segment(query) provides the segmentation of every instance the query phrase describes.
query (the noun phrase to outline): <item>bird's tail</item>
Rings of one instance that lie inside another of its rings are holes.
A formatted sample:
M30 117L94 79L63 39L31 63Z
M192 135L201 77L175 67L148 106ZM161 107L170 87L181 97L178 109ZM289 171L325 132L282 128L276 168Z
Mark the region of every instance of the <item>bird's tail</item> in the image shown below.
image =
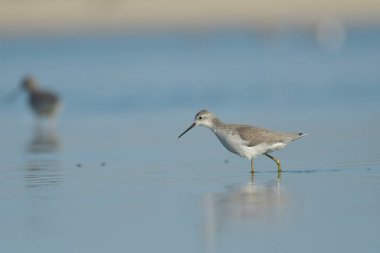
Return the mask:
M290 141L287 142L290 142L298 139L309 134L304 133L297 133L295 136L288 140Z

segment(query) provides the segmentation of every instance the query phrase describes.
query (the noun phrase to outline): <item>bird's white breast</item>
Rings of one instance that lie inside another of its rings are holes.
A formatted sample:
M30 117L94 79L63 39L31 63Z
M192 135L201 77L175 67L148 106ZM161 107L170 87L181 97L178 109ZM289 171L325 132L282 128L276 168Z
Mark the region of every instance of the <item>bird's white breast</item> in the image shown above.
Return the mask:
M239 155L243 157L247 157L246 141L242 140L240 136L234 135L229 134L224 131L214 131L214 132L220 141L224 146L229 151Z
M281 149L287 145L284 143L278 143L270 144L264 143L251 147L247 146L248 141L241 139L239 135L233 135L224 131L214 131L214 132L220 141L224 146L228 150L234 153L246 158L251 159L261 154L269 153L276 150Z

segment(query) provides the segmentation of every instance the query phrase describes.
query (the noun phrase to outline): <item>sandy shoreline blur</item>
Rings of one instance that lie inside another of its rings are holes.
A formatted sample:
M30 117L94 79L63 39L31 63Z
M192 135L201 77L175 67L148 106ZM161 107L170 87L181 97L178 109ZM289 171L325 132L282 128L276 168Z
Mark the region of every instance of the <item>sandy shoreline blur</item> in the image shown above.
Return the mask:
M335 18L345 23L364 24L380 24L380 2L376 0L353 1L349 0L320 0L316 1L300 0L276 0L260 1L238 0L233 1L227 0L194 0L190 1L180 0L98 0L94 1L86 0L69 0L65 1L47 0L22 1L17 0L0 0L0 34L24 34L70 32L90 32L114 30L169 28L201 28L217 26L239 26L266 27L297 26L312 25L326 18Z

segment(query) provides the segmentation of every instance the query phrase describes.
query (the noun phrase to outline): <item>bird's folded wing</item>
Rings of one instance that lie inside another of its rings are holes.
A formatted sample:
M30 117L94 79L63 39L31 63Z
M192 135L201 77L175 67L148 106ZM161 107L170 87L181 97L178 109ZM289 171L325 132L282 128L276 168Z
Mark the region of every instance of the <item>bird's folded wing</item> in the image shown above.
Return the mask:
M246 146L251 147L258 145L263 143L270 144L285 142L289 141L290 139L294 137L293 134L286 134L274 132L271 131L266 129L250 126L241 126L237 128L238 135L239 134L241 139L246 141Z

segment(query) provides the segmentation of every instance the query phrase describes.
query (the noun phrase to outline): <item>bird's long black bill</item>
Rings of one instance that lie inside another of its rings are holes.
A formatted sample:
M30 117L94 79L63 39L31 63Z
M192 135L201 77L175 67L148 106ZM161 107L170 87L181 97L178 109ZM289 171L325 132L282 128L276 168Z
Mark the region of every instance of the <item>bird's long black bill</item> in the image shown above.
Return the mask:
M183 135L197 125L194 123L190 126L190 127L185 130L182 134L177 137L179 138L183 136Z

